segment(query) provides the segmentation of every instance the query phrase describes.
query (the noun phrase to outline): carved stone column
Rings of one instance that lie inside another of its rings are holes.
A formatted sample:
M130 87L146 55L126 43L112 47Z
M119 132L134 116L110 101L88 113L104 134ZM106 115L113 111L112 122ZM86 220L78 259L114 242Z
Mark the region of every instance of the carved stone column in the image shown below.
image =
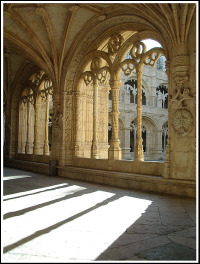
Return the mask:
M98 78L94 77L93 84L93 137L91 149L91 158L96 159L100 158L99 157L99 150L98 145L97 132L98 114L98 86L97 79Z
M65 165L71 165L72 163L72 143L73 145L72 138L72 120L73 116L72 99L72 93L70 92L64 91L63 94L63 101L62 99L63 105L63 113L62 132L61 150L60 161L60 165L64 164Z
M112 94L112 109L111 113L112 119L112 135L110 143L109 153L108 157L110 158L108 159L120 160L122 156L122 154L120 146L120 142L118 133L119 127L119 113L118 109L119 95L119 91L121 84L121 82L117 80L115 81L110 81L110 83Z
M51 152L50 159L58 161L60 152L60 131L60 124L62 119L62 115L60 109L60 95L57 93L53 93L53 110L52 127L52 139Z
M65 130L65 110L66 96L66 92L64 92L66 91L62 92L62 103L63 107L62 107L63 109L62 122L60 122L60 128L61 140L60 151L59 160L59 164L60 166L64 166L65 165L66 157L66 147L65 132L64 134Z
M39 113L41 104L40 103L36 103L35 106L35 119L34 134L34 144L33 153L34 155L38 155L40 154L40 150L39 135L39 125L40 127L39 118Z
M23 147L23 142L22 144L23 140L23 113L24 115L23 110L23 105L22 101L19 105L19 118L18 133L18 153L22 153Z
M123 159L129 159L131 158L130 153L130 127L124 127L123 132L124 130L124 140L125 138L124 142L125 140L124 144L124 148L122 149L122 153Z
M77 157L79 156L79 152L80 136L80 128L79 119L81 115L80 97L80 92L78 91L74 91L73 94L73 107L74 111L73 128L73 133L74 137L73 142L74 142L73 147L73 156Z
M31 154L30 149L31 151L31 148L30 143L31 145L30 138L30 103L31 102L27 101L27 138L25 148L25 154Z
M48 132L48 128L49 112L49 93L47 93L46 98L46 105L45 120L45 137L43 150L43 154L45 155L49 155L49 147Z
M195 99L191 89L191 83L190 79L193 79L192 68L190 64L189 57L187 53L187 47L185 44L185 50L180 51L180 47L174 51L174 55L171 59L170 67L171 73L171 82L169 88L169 99L168 110L169 114L168 121L168 125L170 137L170 172L168 177L176 179L192 179L194 159L194 154L192 148L195 138L194 115L195 117Z
M9 96L7 97L9 98L4 97L3 96L3 101L4 105L3 106L5 127L4 134L4 140L3 144L4 152L4 160L8 160L11 156L10 145L12 144L11 139L12 134L11 127L11 100L9 97L11 96L11 70L11 52L8 50L4 50L4 69L3 73L4 77L3 76L4 83L3 83L5 90L6 88ZM7 83L6 81L7 78Z
M163 156L162 149L162 129L159 130L159 128L156 132L157 135L156 140L157 144L156 142L156 156L155 158L159 160L161 160Z
M138 64L137 77L137 135L135 148L134 153L134 160L137 161L144 161L143 147L142 142L142 70L143 66L141 63L139 66Z

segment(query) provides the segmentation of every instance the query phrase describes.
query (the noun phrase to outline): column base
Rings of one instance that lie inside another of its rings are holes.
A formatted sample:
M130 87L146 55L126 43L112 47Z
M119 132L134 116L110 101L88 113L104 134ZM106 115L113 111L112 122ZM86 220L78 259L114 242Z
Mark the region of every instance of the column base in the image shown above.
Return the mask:
M97 141L93 141L92 143L91 152L91 158L94 159L98 159L99 157L99 152L98 145Z
M136 145L134 151L134 161L144 161L144 155L143 151L142 138L140 138L136 140Z
M26 144L25 149L25 154L32 154L32 149L30 145L31 144Z
M40 155L41 153L40 152L40 148L34 148L33 150L33 154L36 155Z
M118 149L109 149L108 155L108 159L117 160L121 160L122 158L122 153L121 148L116 148Z
M135 156L134 159L134 161L144 161L144 156Z

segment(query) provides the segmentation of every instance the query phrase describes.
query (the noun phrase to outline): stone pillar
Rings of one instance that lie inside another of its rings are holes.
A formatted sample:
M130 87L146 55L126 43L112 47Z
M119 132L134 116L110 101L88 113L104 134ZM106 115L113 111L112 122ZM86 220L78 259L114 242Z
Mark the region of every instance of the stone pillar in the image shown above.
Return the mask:
M112 94L112 109L111 113L112 119L112 135L110 143L109 153L108 157L109 159L120 160L122 155L121 151L119 138L118 134L119 126L119 113L118 109L119 95L119 90L121 86L121 82L117 80L115 81L110 81L110 83Z
M30 140L30 103L27 99L27 138L25 148L25 154L31 154L30 149L31 151Z
M139 64L138 66L137 75L137 136L135 149L134 154L134 160L137 161L144 161L143 147L142 142L142 72L143 64Z
M93 137L91 149L91 158L96 159L100 158L99 157L99 150L98 145L97 132L98 114L98 86L97 79L98 78L94 77L93 84Z
M124 130L124 136L125 140L124 149L122 149L123 155L123 159L127 159L126 160L131 158L130 153L130 129L129 127L125 127Z
M22 132L22 153L25 153L26 137L27 131L27 113L24 103L22 104L23 106L23 114L22 119L23 117L22 125L23 123Z
M39 120L39 113L41 104L40 103L36 103L35 106L35 119L34 134L34 143L33 154L35 155L39 155L40 153L39 135L39 125L40 127Z
M64 134L65 129L64 129L66 116L65 114L66 98L67 96L66 91L63 91L62 94L62 101L63 109L62 113L63 111L62 119L60 121L60 134L61 140L59 156L59 166L64 166L66 161L66 143L65 132Z
M53 110L52 127L52 139L51 152L50 159L53 160L57 160L58 162L60 151L60 135L61 133L60 128L62 120L62 115L60 109L60 94L56 93L53 93Z
M157 134L156 141L157 142L156 145L156 153L157 151L156 156L157 156L156 159L161 160L162 160L163 156L162 149L162 131L163 133L162 128L161 130L157 130L156 133Z
M195 96L192 84L195 77L193 73L195 67L190 66L189 54L187 53L190 48L185 45L184 49L178 46L176 50L174 50L174 55L172 58L170 68L171 68L172 76L171 86L169 88L170 91L169 106L168 110L170 115L168 119L169 124L168 125L170 136L170 178L177 179L184 179L190 180L193 178L194 154L192 148L193 144L194 145L196 128L195 130Z
M165 178L169 178L170 176L170 137L168 136L166 148L165 157L164 170L163 177Z
M48 132L48 128L49 112L49 93L47 93L46 96L46 105L45 120L45 137L43 150L43 154L45 155L49 155L49 147Z
M4 140L3 144L4 160L8 160L11 156L11 152L10 149L12 133L11 132L11 99L9 98L11 95L11 52L7 50L5 50L4 57L4 69L3 73L4 79L3 77L4 82L3 85L5 89L6 89L8 93L8 97L3 97L4 101L5 104L3 105L4 117L4 125L5 123L4 132ZM7 83L6 81L7 78Z
M18 132L18 153L22 153L23 147L23 142L22 144L23 138L23 104L24 103L20 102L19 107L19 117Z
M62 136L61 149L60 164L69 165L73 164L72 163L72 118L73 114L72 103L72 92L70 91L64 91L63 94L63 116L62 121L63 119L62 126Z
M79 123L80 121L81 113L80 96L80 91L74 91L73 94L73 106L74 112L73 129L73 133L74 137L73 142L74 142L73 147L73 156L77 157L80 156L80 145L79 147L80 141L80 130L81 124Z

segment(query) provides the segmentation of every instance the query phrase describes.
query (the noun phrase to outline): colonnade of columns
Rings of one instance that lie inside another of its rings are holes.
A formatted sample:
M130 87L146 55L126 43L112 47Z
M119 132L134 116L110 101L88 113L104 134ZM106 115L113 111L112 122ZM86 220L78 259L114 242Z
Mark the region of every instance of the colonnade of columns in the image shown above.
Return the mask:
M49 155L49 110L50 96L51 92L46 89L40 91L40 98L37 98L36 102L34 102L33 92L30 95L30 89L27 89L28 92L26 96L23 96L19 109L19 132L18 153L32 154L37 155ZM45 102L45 109L41 102L41 97L43 102Z
M111 112L112 128L112 134L108 151L108 158L111 159L118 160L122 159L122 150L120 146L119 133L119 91L121 86L121 82L119 76L112 72L112 74L108 66L101 67L102 63L101 59L97 57L93 57L91 64L91 71L84 72L82 76L87 86L91 82L93 90L93 109L92 116L93 120L92 125L91 159L98 159L100 155L98 137L99 113L99 84L108 85L104 82L109 71L110 77L109 85L112 92L112 108ZM24 122L24 128L26 126L26 137L25 154L45 155L49 155L48 123L49 119L49 113L50 91L47 87L40 91L40 96L43 98L34 102L28 99L33 97L27 95L23 102L27 106L23 109L26 110L26 124ZM144 61L136 59L140 54L136 52L135 59L133 57L133 63L136 71L137 79L137 134L135 142L134 157L134 161L143 161L144 159L142 139L142 72ZM79 91L73 92L73 104L75 112L74 126L73 151L73 156L81 156L80 148L83 140L81 134L83 126L83 116L81 112L86 100L84 102L83 96ZM30 124L31 119L30 116L30 106L34 111L34 126ZM41 121L41 115L42 101L45 101L45 109L43 115L43 121ZM30 136L31 134L31 130L34 130L33 145L32 150L30 146L31 140ZM20 129L21 137L22 135L22 129ZM41 151L41 145L43 141L43 146ZM41 131L41 126L43 126L43 131ZM135 46L138 47L140 43ZM22 144L22 137L21 142Z
M137 161L144 161L143 147L142 140L142 72L144 64L152 66L156 63L160 55L158 51L157 57L152 57L155 52L147 54L149 55L144 57L146 50L145 46L142 42L137 42L133 48L134 51L131 52L132 59L125 60L121 64L119 63L120 66L126 75L129 75L135 67L137 78L137 134L135 147L134 151L135 155L134 160ZM110 142L110 146L108 150L108 159L120 160L122 157L122 151L120 147L119 132L119 92L121 85L119 74L115 74L112 70L109 70L110 74L110 79L109 83L112 94L112 107L111 111L112 129L112 134ZM93 136L91 148L91 158L95 159L99 159L98 136L98 130L97 126L98 122L98 83L101 82L101 78L99 78L100 71L106 67L101 68L101 59L97 57L93 57L90 67L91 71L87 71L82 74L82 78L84 79L86 86L92 81L93 87ZM76 110L76 117L78 118L78 114ZM141 44L143 48L141 53ZM125 67L127 63L128 67ZM130 68L130 63L132 65Z

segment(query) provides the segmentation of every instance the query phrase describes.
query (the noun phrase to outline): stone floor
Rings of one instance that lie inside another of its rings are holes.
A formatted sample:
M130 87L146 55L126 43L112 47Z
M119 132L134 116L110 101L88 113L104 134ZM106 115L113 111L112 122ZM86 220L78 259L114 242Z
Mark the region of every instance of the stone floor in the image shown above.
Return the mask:
M11 168L4 168L3 174L2 221L2 263L33 263L102 262L149 262L178 261L198 262L198 256L196 256L196 203L194 199L174 196L169 196L123 189L71 180L66 178L49 176Z

